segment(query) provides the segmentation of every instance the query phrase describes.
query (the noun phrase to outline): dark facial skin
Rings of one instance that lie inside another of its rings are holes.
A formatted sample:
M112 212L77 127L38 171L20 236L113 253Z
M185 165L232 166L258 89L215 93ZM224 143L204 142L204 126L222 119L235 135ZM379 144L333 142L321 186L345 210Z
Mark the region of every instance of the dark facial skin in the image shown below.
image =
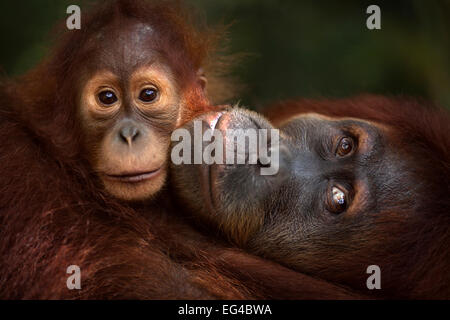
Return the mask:
M159 40L157 32L152 26L132 21L123 21L123 26L119 29L115 28L103 30L87 45L86 51L93 51L80 80L79 115L83 128L86 150L90 162L108 192L117 197L126 200L138 200L150 198L162 188L167 174L167 154L172 130L179 124L182 111L185 107L184 97L174 71L165 54L159 50Z
M297 270L348 284L355 282L358 287L365 287L366 267L375 264L388 269L390 256L410 244L397 240L397 234L413 231L415 219L404 214L420 199L419 187L410 173L408 158L391 137L389 128L362 120L350 118L328 118L318 114L303 114L286 120L280 127L280 168L278 174L271 176L260 176L258 165L189 165L173 166L174 185L178 186L182 201L192 209L192 214L222 231L230 240L253 252L284 264ZM257 114L244 110L234 109L221 115L215 128L222 130L229 128L273 128L270 123ZM202 119L208 126L217 114L204 115Z

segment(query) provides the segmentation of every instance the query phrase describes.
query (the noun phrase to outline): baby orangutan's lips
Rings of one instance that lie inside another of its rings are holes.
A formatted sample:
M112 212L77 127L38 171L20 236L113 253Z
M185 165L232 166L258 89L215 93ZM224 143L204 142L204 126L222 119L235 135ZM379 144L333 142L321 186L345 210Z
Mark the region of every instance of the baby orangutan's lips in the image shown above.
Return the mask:
M133 172L118 174L106 174L106 175L109 179L121 182L134 183L145 181L153 178L157 176L161 171L162 167L152 171L140 172Z

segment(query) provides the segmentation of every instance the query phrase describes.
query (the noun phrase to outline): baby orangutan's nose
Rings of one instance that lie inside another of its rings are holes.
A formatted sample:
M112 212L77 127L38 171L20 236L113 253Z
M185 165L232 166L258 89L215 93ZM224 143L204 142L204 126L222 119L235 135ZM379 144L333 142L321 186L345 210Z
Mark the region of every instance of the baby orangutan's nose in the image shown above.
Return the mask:
M139 133L139 129L135 126L133 124L130 124L126 125L120 129L119 133L121 140L131 146L132 142L138 137Z

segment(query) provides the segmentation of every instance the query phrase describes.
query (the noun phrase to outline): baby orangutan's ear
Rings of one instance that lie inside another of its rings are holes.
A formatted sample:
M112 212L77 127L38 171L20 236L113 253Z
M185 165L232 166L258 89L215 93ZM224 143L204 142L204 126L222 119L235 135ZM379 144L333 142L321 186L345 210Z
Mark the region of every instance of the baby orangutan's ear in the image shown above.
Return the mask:
M206 94L206 89L208 80L207 79L203 68L200 68L197 72L197 80L201 87L204 91Z

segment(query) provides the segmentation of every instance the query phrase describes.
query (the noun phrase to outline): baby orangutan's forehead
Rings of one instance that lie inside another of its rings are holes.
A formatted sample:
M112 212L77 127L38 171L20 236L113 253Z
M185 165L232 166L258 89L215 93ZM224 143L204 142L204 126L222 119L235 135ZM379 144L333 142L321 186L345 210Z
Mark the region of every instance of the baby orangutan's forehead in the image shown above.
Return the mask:
M122 28L114 28L113 26L109 29L103 31L96 35L95 39L97 43L95 49L97 51L96 58L92 62L97 70L99 68L109 70L116 74L120 74L124 76L138 67L151 64L156 61L162 62L161 54L157 50L160 40L158 34L152 26L137 21L132 23L126 23Z

